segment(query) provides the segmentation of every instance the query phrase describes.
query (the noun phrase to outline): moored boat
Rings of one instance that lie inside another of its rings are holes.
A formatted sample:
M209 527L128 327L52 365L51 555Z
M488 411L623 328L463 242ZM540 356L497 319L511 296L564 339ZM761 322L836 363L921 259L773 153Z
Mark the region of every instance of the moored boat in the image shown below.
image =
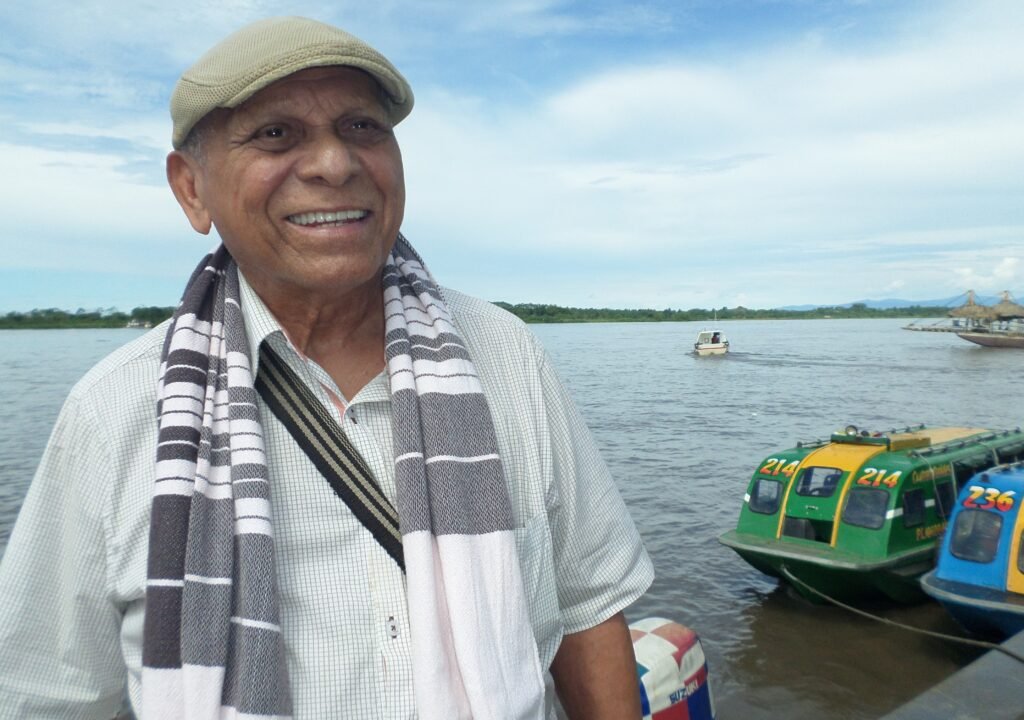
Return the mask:
M960 624L970 631L984 635L1010 636L1024 630L1024 515L1020 510L1024 489L1024 463L1001 466L975 475L961 491L950 519L950 528L943 539L937 566L920 579L923 590L941 603Z
M934 564L936 547L952 511L958 491L971 476L996 465L1024 458L1024 434L1020 429L999 431L965 427L918 427L872 433L850 426L827 439L805 443L772 454L758 465L751 478L736 528L718 538L754 567L767 574L791 581L797 592L813 600L820 600L819 592L846 601L884 596L903 603L924 599L918 580Z
M721 331L710 329L703 329L698 334L694 346L694 353L701 356L708 355L721 355L729 352L729 342Z
M1008 291L1003 291L1000 302L991 306L977 303L974 291L968 291L966 301L961 305L949 311L947 321L926 325L912 323L904 328L909 330L952 333L965 340L982 346L1000 348L1024 348L1024 307L1016 302Z
M983 330L973 330L969 332L957 332L957 337L982 346L1002 348L1024 348L1024 330L993 328L987 328Z

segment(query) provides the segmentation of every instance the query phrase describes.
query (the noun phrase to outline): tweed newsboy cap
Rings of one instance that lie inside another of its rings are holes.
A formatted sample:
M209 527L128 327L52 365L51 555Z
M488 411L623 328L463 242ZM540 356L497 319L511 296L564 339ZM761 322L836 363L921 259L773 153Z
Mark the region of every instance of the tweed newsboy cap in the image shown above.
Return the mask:
M336 27L301 17L282 17L257 21L237 31L212 48L180 76L171 97L170 110L173 123L172 146L179 150L192 128L214 108L234 108L271 83L306 68L325 66L350 66L366 71L380 83L390 102L389 115L392 122L397 123L406 117L412 109L414 98L408 82L384 56L356 37Z

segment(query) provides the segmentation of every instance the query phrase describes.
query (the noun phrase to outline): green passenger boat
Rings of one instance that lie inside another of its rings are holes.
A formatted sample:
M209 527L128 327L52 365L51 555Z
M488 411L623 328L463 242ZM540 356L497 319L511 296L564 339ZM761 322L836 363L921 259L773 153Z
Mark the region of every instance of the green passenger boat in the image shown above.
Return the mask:
M749 484L736 529L718 538L761 572L790 581L795 589L810 600L822 600L820 593L848 602L882 596L905 603L924 599L917 578L935 565L936 549L961 486L976 472L1024 458L1024 434L1020 429L999 431L962 427L920 427L872 433L850 426L826 439L803 444L771 455L758 465Z

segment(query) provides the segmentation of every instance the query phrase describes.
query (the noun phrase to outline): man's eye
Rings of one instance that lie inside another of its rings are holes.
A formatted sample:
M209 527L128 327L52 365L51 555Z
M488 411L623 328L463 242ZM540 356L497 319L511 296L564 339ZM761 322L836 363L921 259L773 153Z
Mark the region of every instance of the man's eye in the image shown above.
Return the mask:
M283 151L288 149L297 142L297 134L294 128L286 124L268 124L257 129L252 135L249 142L255 147L268 151Z
M340 130L342 137L348 137L351 141L363 144L368 143L372 144L381 141L390 135L390 128L379 121L368 117L348 119L341 123Z

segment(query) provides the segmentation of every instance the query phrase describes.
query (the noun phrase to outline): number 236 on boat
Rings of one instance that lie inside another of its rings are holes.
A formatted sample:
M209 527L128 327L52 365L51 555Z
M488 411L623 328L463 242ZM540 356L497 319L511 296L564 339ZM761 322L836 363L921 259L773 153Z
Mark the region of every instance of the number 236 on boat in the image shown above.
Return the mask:
M772 454L756 466L744 496L736 528L718 539L758 570L787 582L800 594L815 602L830 598L848 602L883 596L899 602L915 602L925 599L918 582L921 575L934 567L937 547L961 489L974 474L1002 463L1024 459L1024 432L966 427L909 427L872 433L850 425L826 439L804 442Z

